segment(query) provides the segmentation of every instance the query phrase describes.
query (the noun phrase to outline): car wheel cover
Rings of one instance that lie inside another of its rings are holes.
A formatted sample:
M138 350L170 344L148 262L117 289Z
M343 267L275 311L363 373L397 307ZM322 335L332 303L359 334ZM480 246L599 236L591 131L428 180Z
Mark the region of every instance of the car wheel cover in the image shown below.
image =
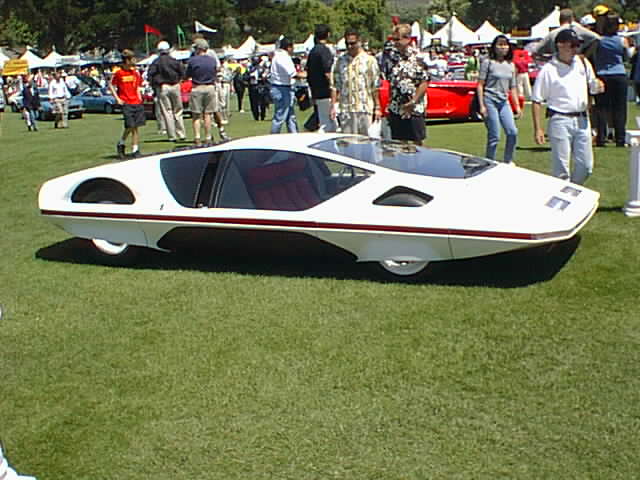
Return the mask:
M395 275L402 276L409 276L418 274L426 268L429 262L427 261L400 261L391 259L380 261L380 265L387 271Z
M110 242L106 240L100 239L91 239L93 245L101 252L107 255L114 256L122 255L128 250L129 246L127 243L116 243Z

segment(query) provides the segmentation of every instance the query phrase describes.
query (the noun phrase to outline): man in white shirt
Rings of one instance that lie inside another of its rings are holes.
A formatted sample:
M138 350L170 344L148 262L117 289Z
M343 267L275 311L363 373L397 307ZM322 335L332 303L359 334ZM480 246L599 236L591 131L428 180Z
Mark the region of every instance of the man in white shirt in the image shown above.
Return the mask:
M294 109L294 102L295 98L292 87L293 79L299 76L303 77L302 72L298 73L291 58L293 47L292 41L283 37L280 41L279 47L275 52L272 61L270 71L271 94L274 104L274 112L271 129L272 134L281 133L282 125L286 123L289 133L297 133L298 129Z
M535 142L540 145L545 143L545 135L541 120L542 102L546 102L549 117L547 132L552 152L552 172L554 176L582 185L592 173L593 165L593 155L591 137L591 130L588 113L589 101L589 91L594 94L602 90L602 82L597 79L589 62L576 54L580 43L578 35L572 29L565 29L558 33L555 39L557 54L542 68L535 82L531 99L533 103L532 110ZM574 161L573 172L569 169L572 156Z
M68 100L72 97L63 77L61 71L57 70L49 84L48 91L49 98L52 105L52 112L54 115L54 128L68 128Z

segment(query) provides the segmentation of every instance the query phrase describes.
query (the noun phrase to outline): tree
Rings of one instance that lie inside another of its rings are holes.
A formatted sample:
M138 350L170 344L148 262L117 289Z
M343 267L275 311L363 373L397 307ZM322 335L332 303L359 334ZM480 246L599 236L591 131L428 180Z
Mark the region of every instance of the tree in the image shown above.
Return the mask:
M386 6L385 0L336 0L333 7L336 12L344 19L344 27L357 29L372 45L376 46L382 44L390 27L390 16Z
M32 31L27 23L17 18L15 14L11 13L5 20L0 23L0 44L5 44L11 47L18 47L28 45L37 45L38 41L38 36Z

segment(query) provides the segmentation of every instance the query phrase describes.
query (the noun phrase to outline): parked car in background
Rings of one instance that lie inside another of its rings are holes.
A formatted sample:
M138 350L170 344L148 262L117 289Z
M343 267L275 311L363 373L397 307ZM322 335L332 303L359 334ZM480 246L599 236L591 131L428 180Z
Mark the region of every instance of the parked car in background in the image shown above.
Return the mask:
M74 96L74 98L80 100L82 103L86 112L106 113L109 114L119 112L122 110L122 106L118 104L114 96L110 94L106 88L89 88L84 89L80 94Z
M150 88L143 93L143 101L146 119L156 119L153 91ZM189 102L192 86L191 79L182 82L180 86L181 88L181 99L183 106L183 115L190 115Z
M49 98L48 89L46 88L39 88L39 93L41 104L41 109L36 112L36 118L40 120L53 120L54 116L52 110L52 105ZM68 115L70 119L77 118L82 118L85 111L83 104L83 102L75 97L70 98L68 108ZM14 100L11 105L12 111L17 112L22 111L22 95L14 96Z
M477 81L457 80L440 80L429 82L427 93L428 100L425 115L427 120L444 119L468 121L479 121L482 119L479 113L479 104L477 98ZM522 109L524 106L524 97L520 96L519 101ZM389 88L388 82L383 82L382 90ZM384 92L381 92L381 99L384 98ZM384 109L386 105L382 105Z

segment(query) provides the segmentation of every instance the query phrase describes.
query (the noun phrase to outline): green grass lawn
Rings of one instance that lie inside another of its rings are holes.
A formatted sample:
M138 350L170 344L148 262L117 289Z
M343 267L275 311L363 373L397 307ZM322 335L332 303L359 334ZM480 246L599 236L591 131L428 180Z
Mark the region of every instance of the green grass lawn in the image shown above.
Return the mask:
M46 179L113 160L121 123L120 116L87 115L66 130L53 130L51 122L41 123L41 132L29 133L17 114L5 113L0 137L2 150L0 302L4 312L0 322L0 437L15 468L43 479L152 479L453 479L628 479L640 477L640 315L638 304L640 219L627 219L620 210L627 198L628 149L597 149L595 173L586 185L601 192L601 208L575 241L565 243L546 255L536 252L451 263L431 280L413 285L380 282L356 265L264 259L195 258L152 254L134 268L109 268L84 260L77 242L39 217L36 192ZM428 125L429 145L482 155L486 133L482 123L444 124ZM518 166L549 172L549 151L534 146L529 110L520 122ZM227 131L235 137L269 132L269 122L254 122L248 113L234 113ZM153 122L143 129L143 152L169 149ZM630 103L631 119L639 110Z

